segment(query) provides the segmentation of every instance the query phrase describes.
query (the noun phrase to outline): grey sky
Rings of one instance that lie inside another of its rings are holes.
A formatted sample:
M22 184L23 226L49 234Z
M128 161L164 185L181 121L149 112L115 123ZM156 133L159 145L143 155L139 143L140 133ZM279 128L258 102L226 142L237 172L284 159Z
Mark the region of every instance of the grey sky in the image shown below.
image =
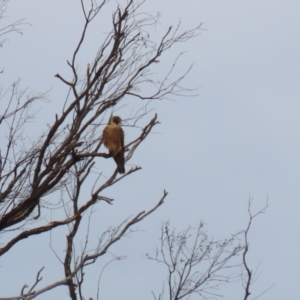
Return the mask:
M116 200L112 207L100 202L93 224L96 229L91 236L95 238L110 225L116 225L129 216L153 206L161 196L164 188L169 192L166 203L138 227L142 230L119 242L113 249L114 254L127 256L126 260L115 262L106 268L101 283L102 299L152 299L151 290L160 291L164 278L163 268L144 259L146 253L153 253L159 242L160 226L162 221L170 220L174 228L184 229L190 224L196 227L201 219L207 224L208 233L216 238L226 238L247 225L247 208L249 196L254 198L253 210L261 209L269 198L269 207L265 214L256 219L251 230L249 259L252 269L258 268L259 277L255 283L252 292L257 295L275 284L261 299L299 299L298 287L300 262L299 254L300 168L299 160L300 150L300 17L300 2L288 0L217 1L185 0L148 0L142 10L151 13L161 12L160 23L152 34L159 37L171 25L181 20L183 31L203 22L203 30L200 36L167 52L161 59L163 63L160 72L166 72L166 68L180 51L186 51L178 66L178 74L194 63L193 69L184 81L187 87L198 87L198 96L191 98L178 98L174 101L153 102L151 106L158 114L161 124L139 149L127 168L136 163L144 168L105 193ZM33 25L24 28L24 36L11 35L1 52L0 66L6 71L1 76L2 83L6 85L21 76L23 86L28 86L30 91L43 92L50 90L48 99L52 102L42 104L36 121L30 125L32 136L38 135L46 120L51 121L65 99L66 89L54 76L57 72L65 76L70 75L66 62L70 58L78 40L83 20L79 4L74 1L13 1L7 7L8 22L24 17ZM23 284L33 282L37 270L45 265L42 286L62 276L62 267L48 247L49 235L30 238L18 244L0 262L1 296L17 295ZM107 8L107 15L89 37L81 62L83 70L97 50L96 36L103 38L109 29L112 11ZM87 297L95 295L95 280L105 263L104 259L89 269L86 276L92 283L86 287ZM63 287L39 299L67 299L67 289ZM242 299L242 292L239 281L227 293L225 299ZM96 164L108 176L115 166L110 160ZM58 253L63 254L65 243L55 239L54 231L52 237ZM57 266L61 273L57 276Z

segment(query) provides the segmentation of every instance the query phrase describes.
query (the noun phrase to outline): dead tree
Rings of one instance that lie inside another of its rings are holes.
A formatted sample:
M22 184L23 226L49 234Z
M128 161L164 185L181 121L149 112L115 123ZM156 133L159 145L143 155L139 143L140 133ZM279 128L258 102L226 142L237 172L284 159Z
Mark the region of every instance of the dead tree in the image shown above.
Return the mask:
M223 296L221 289L226 283L236 282L237 278L241 278L244 292L244 300L247 300L251 294L250 289L253 282L253 272L247 262L247 255L249 248L248 234L254 218L265 212L267 206L260 210L254 214L251 211L251 201L249 201L249 220L246 229L230 236L230 238L222 240L216 240L209 238L205 230L203 222L200 223L197 229L190 227L183 231L177 233L175 229L172 229L169 222L163 223L161 229L160 246L156 251L155 255L147 254L147 258L161 264L167 268L167 278L163 287L162 292L157 295L153 292L152 293L155 300L160 300L167 299L172 300L189 299L194 295L201 299L215 299ZM252 299L256 299L261 295L267 291L268 289L258 296Z
M141 2L129 0L124 7L117 6L112 16L110 31L99 48L95 57L87 66L84 73L80 72L78 56L82 49L91 24L101 17L102 9L108 1L104 0L100 3L91 0L88 8L85 0L81 0L82 11L85 22L80 38L72 56L67 62L72 74L71 78L67 78L57 73L58 84L63 84L69 89L61 108L53 118L51 123L41 133L37 141L31 143L23 137L27 122L35 116L31 109L35 102L44 98L45 94L38 94L28 97L25 90L21 89L19 82L14 83L0 96L1 107L7 106L0 114L0 126L6 127L5 146L1 145L0 192L0 227L1 241L0 256L2 257L24 239L34 239L34 235L39 235L61 227L67 227L69 232L66 238L67 244L63 263L64 271L62 279L38 289L37 284L41 285L41 270L37 276L36 281L29 290L25 285L19 295L14 295L9 299L33 299L39 295L59 286L66 285L71 299L84 299L81 290L83 280L84 268L106 253L110 246L120 240L130 229L132 225L141 221L160 206L167 195L165 191L156 205L148 211L143 211L120 225L107 231L100 240L98 247L91 254L87 244L80 255L74 261L74 239L84 219L90 210L101 201L111 204L113 200L103 194L104 190L140 169L140 167L133 167L120 177L116 170L101 184L96 179L89 195L83 191L88 179L93 178L95 160L110 158L109 154L101 148L101 132L111 112L115 109L121 107L125 97L130 97L141 102L143 107L147 107L147 100L159 100L178 95L188 94L192 91L183 88L180 84L190 69L174 80L169 80L177 61L171 66L162 80L158 81L151 71L154 66L158 64L164 53L177 43L185 42L199 34L200 26L188 31L180 32L179 26L170 28L162 34L159 41L152 40L146 29L156 25L158 18L142 12ZM129 161L138 147L147 137L154 127L159 123L156 114L149 118L148 110L144 110L123 118L129 126L137 126L140 130L136 137L125 145L125 161ZM49 209L60 213L50 221L46 217ZM144 86L150 86L152 90L148 95L144 91ZM54 200L53 195L59 195L59 201Z
M232 268L238 268L241 264L235 259L242 251L244 247L239 240L241 232L233 235L228 239L220 241L216 241L208 237L204 229L204 224L201 222L196 230L191 227L181 232L177 232L171 227L168 221L162 225L160 241L160 246L156 251L155 256L147 255L148 258L164 265L167 269L167 275L166 286L158 296L153 293L154 299L162 300L167 299L171 300L188 299L194 294L203 299L220 296L220 286L232 280L232 272ZM231 269L230 273L228 275L228 269Z

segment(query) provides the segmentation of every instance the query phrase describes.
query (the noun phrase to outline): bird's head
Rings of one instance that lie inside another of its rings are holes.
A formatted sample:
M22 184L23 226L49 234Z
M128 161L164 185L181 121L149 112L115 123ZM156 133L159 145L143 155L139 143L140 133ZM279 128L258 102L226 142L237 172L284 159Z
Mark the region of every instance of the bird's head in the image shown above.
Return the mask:
M118 116L112 116L111 119L110 123L112 124L113 123L117 125L120 125L122 121L122 119Z

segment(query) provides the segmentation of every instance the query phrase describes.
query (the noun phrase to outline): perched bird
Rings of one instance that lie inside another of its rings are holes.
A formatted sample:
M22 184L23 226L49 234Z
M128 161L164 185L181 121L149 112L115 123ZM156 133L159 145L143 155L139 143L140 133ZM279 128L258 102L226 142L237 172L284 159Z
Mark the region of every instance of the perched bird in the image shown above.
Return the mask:
M118 172L121 174L125 173L125 169L124 164L125 166L124 153L124 134L123 130L120 125L122 120L119 116L112 116L109 121L108 125L104 128L102 136L102 141L104 144L108 149L110 153L113 157L116 163L118 168Z

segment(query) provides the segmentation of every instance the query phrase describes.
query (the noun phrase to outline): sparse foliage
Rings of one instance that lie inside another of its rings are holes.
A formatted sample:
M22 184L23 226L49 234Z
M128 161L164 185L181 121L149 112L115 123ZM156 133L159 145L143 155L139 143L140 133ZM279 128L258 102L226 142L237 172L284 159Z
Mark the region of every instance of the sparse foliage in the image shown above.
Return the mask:
M152 293L155 300L160 300L167 299L171 300L190 299L194 294L202 299L215 299L223 296L221 288L225 283L229 283L241 277L245 294L244 300L250 299L250 288L253 283L253 273L247 262L247 255L249 248L248 234L254 218L265 212L267 206L260 210L254 214L251 211L251 206L252 200L250 200L248 209L249 215L249 219L246 229L235 234L227 239L218 241L208 237L203 221L200 223L197 229L190 227L184 231L178 232L172 228L169 222L164 222L161 228L160 246L156 251L154 256L147 254L147 258L157 262L165 266L167 270L167 278L161 293L157 295L153 292ZM242 273L239 272L242 268Z
M168 271L167 280L167 294L166 299L174 300L187 299L193 294L197 294L202 299L207 299L212 296L220 296L219 289L222 284L230 282L232 279L233 268L237 268L241 265L236 258L244 248L240 241L241 231L229 238L222 241L216 241L208 237L204 229L204 225L201 221L197 229L191 227L181 232L177 233L168 222L162 225L160 240L161 244L154 257L148 255L149 258L165 265ZM156 298L162 300L165 290Z
M26 19L21 19L6 25L0 28L0 47L3 47L4 44L7 40L6 36L9 34L14 33L14 32L17 33L22 34L22 31L23 25L28 25L27 21L26 23L25 20ZM0 22L2 22L5 20L6 16L5 14L8 2L8 0L6 1L1 1L0 4Z

